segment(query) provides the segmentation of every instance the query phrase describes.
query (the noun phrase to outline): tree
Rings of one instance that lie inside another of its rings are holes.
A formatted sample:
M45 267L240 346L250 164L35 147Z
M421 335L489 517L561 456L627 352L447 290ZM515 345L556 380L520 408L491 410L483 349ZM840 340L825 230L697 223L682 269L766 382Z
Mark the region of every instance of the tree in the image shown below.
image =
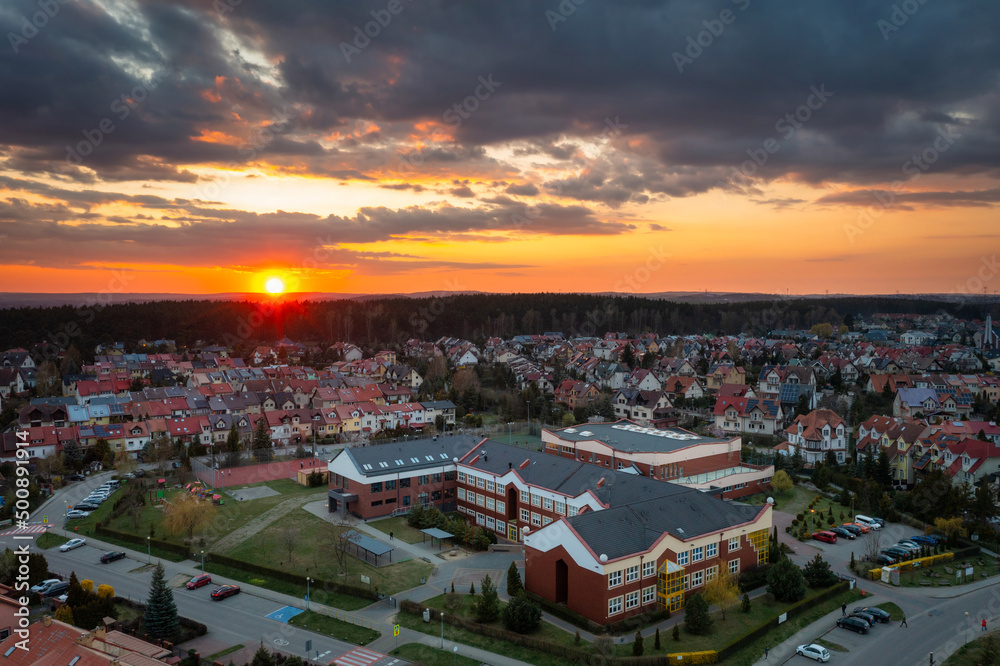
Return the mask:
M674 624L672 632L672 637L674 641L680 641L680 637L679 624Z
M114 468L119 475L123 475L129 473L134 472L137 466L135 459L125 448L118 450L114 457Z
M112 598L116 595L114 589L111 585L105 584L98 585L97 594L100 597L108 598Z
M227 438L226 445L228 464L231 468L239 464L239 460L241 448L240 438L235 421L232 424Z
M659 627L657 627L655 632L654 645L654 650L661 650L661 641L660 636Z
M106 439L99 437L93 447L86 452L85 461L95 461L103 464L105 460L111 453L110 446Z
M81 588L88 594L92 593L94 588L94 584L92 580L88 579L85 579L80 581Z
M988 522L991 517L997 515L997 503L993 492L988 483L982 483L975 491L971 509L972 515L976 518L979 523L984 524Z
M66 606L75 607L79 607L85 604L89 601L89 596L80 583L74 570L70 576L67 594Z
M253 435L253 445L254 455L259 462L269 462L272 458L272 443L270 430L266 418L262 415L258 420Z
M250 666L275 666L275 660L269 651L261 643L259 648L255 653Z
M745 592L742 597L741 608L742 612L749 613L751 609L751 601L747 593Z
M35 389L36 395L40 397L62 396L62 379L58 368L52 360L46 360L37 368Z
M982 641L976 661L977 666L994 666L1000 662L1000 646L998 646L997 641L993 633L989 633Z
M349 523L343 518L339 516L333 521L331 529L332 531L331 538L334 557L337 564L340 575L347 575L349 559L358 539L357 534Z
M172 590L165 582L165 571L162 563L158 563L154 571L150 591L143 618L143 623L147 633L153 638L171 640L176 636L179 628L177 611Z
M57 609L55 613L55 620L69 624L74 626L74 621L71 608L68 604L64 604Z
M75 471L81 469L83 462L83 453L75 440L69 440L64 444L63 453L63 462L65 467Z
M734 605L739 598L739 587L737 578L730 572L728 567L722 567L720 573L711 581L707 584L704 592L708 605L718 605L724 622L726 618L726 611Z
M632 655L635 656L643 656L644 651L643 640L641 630L637 630L635 636L633 644Z
M293 562L294 551L298 541L299 531L297 527L292 523L288 522L281 527L278 532L278 538L281 544L285 547L288 557L289 564Z
M522 581L518 570L515 563L512 561L507 573L507 594L511 597L521 594L524 590Z
M472 609L478 622L483 623L487 623L495 621L500 615L500 603L496 587L488 575L481 581L481 593L475 597L472 603Z
M830 565L817 553L805 566L803 572L803 576L810 587L817 588L823 588L828 587L837 582L837 578L831 569Z
M767 586L767 591L772 594L778 601L787 602L793 602L802 599L806 593L805 581L801 571L789 558L783 558L770 568L766 576Z
M523 595L518 595L510 600L502 612L502 621L506 629L522 634L527 634L536 630L540 624L542 613L538 605Z
M949 545L953 545L954 539L960 536L966 536L967 534L962 518L957 516L950 518L935 518L934 524L937 531L944 533L947 538Z
M703 635L709 633L711 629L712 621L708 611L708 604L703 595L699 593L692 596L688 599L685 608L685 630L689 633L695 635Z
M164 516L164 525L173 534L186 534L189 542L193 540L193 536L196 531L210 524L215 516L215 507L210 501L200 500L192 494L183 494L170 502L167 506Z
M771 483L772 487L775 492L782 495L788 493L794 487L794 483L787 472L780 470L774 473Z

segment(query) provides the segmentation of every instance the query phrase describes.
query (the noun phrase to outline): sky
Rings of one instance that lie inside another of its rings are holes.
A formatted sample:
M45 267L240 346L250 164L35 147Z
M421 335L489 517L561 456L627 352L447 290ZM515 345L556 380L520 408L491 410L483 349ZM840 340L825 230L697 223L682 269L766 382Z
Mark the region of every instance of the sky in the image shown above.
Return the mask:
M374 0L363 2L264 0L5 0L0 15L0 292L258 292L275 275L293 292L406 293L421 291L600 292L719 291L785 293L995 292L1000 286L995 255L1000 187L1000 3L990 0L821 1L815 0L502 0Z

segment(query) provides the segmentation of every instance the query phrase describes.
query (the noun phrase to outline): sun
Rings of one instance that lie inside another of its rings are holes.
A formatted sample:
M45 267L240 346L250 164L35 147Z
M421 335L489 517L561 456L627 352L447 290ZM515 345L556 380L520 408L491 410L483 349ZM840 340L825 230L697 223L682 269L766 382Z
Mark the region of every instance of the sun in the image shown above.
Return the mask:
M285 291L285 283L280 277L269 277L265 283L265 289L268 293L277 295Z

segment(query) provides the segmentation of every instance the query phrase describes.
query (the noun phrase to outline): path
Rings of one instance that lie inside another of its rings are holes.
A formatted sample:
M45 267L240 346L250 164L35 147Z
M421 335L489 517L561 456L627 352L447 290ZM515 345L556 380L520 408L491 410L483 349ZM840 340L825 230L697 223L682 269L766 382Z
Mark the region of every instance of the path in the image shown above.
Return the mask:
M214 552L222 553L240 544L265 529L268 525L308 503L315 501L315 495L310 494L291 498L277 505L218 540L209 549Z

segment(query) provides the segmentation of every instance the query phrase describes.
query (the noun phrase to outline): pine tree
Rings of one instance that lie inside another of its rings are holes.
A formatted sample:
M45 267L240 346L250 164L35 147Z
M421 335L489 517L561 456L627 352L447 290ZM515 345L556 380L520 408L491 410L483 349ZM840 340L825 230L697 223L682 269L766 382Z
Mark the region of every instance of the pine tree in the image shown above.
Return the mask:
M744 593L741 604L741 609L743 613L749 613L751 609L751 602L748 593Z
M673 627L672 633L672 637L674 641L680 641L680 637L679 624L675 624Z
M582 639L579 630L577 628L574 639L574 644L578 647L581 643Z
M143 620L146 631L151 637L159 639L171 639L175 637L178 631L178 616L172 590L165 582L165 571L162 563L158 563L154 571L149 596L147 602Z
M475 595L476 593L474 582L472 582L471 584L470 582L470 587L469 594L471 595Z
M640 630L637 630L635 636L633 644L633 648L632 652L633 656L642 656L644 652L643 638Z
M270 430L265 417L261 416L257 423L253 436L254 454L259 462L270 462L272 458L272 443Z
M226 448L228 460L228 465L232 467L239 463L239 459L241 446L240 439L235 420L234 420L231 426L229 434L226 443Z
M654 641L654 650L661 650L661 644L659 628L657 626Z
M507 594L511 597L513 597L523 593L524 589L520 575L515 563L512 561L507 573Z
M452 581L450 590L451 594L455 594L455 590L454 581Z
M685 610L685 628L687 632L696 635L703 635L708 633L711 629L712 621L708 611L708 604L702 594L695 594L687 600Z
M481 594L474 599L472 603L472 608L477 620L482 623L487 623L495 621L500 616L500 603L496 587L488 575L481 581Z
M250 666L274 666L274 659L270 652L261 644L255 653Z

